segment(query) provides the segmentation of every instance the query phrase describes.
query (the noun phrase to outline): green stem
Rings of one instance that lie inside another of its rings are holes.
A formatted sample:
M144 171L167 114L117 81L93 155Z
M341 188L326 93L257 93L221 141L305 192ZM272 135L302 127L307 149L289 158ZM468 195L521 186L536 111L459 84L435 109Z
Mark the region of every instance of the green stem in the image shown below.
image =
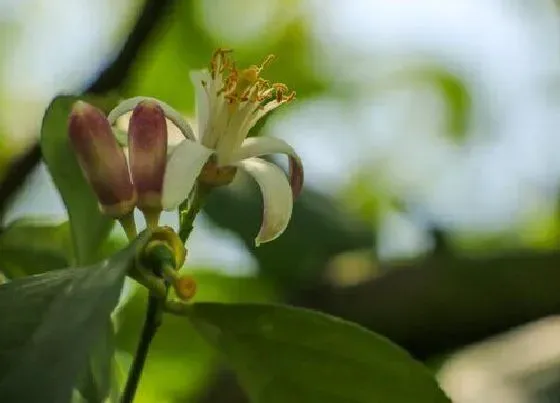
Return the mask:
M129 241L130 241L134 240L137 236L137 231L135 222L134 217L134 213L133 211L119 218L119 221L124 230Z
M147 357L150 345L158 329L162 322L162 314L164 301L158 296L150 295L148 301L146 316L140 339L133 362L128 377L122 397L121 403L132 403L140 380Z
M179 207L179 220L180 224L179 229L179 238L185 243L193 230L194 220L196 216L200 211L202 207L204 199L209 192L207 188L199 185L196 189L190 207L188 204L188 199L181 203Z
M148 300L146 316L139 343L136 352L128 377L122 397L121 403L132 403L136 392L147 357L150 345L162 321L162 316L167 297L151 293ZM203 200L208 192L206 188L198 187L195 191L190 207L185 200L179 207L180 215L180 226L179 235L184 244L193 230L194 219L202 208ZM155 259L161 264L166 264L162 259ZM162 270L163 274L167 270Z

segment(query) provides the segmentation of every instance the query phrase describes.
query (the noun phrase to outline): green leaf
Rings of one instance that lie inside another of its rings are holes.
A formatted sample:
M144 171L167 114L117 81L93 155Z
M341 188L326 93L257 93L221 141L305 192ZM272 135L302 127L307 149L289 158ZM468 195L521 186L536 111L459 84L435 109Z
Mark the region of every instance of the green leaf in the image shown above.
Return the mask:
M439 388L435 380L424 366L410 357L406 352L382 337L356 325L342 320L312 311L283 306L252 304L201 303L192 305L186 312L209 342L223 353L235 370L254 403L316 402L327 403L369 403L373 402L394 403L410 402L421 403L447 403L451 402Z
M150 348L149 358L146 363L135 401L135 403L168 402L194 402L207 383L218 363L215 350L210 347L190 324L185 322L184 318L165 314L163 321ZM253 301L264 302L274 300L273 290L261 278L245 277L230 277L207 271L196 271L192 273L198 283L198 290L194 300L199 301L244 302ZM130 358L134 354L145 315L147 291L139 286L117 315L117 347L121 353L126 353Z
M0 321L0 402L63 403L69 401L79 374L85 367L89 353L101 336L112 311L118 301L125 275L133 264L138 250L146 241L145 235L116 255L94 266L59 270L39 275L18 279L0 286L0 311L2 315Z
M14 279L20 277L68 267L71 248L71 243L68 223L52 225L26 220L17 220L11 224L0 233L0 270L10 278Z
M77 386L78 389L85 400L92 403L99 402L104 402L107 397L113 392L119 392L119 385L116 378L116 370L113 358L115 354L115 337L113 325L111 320L107 320L106 324L101 328L101 335L90 352L88 359L88 363Z
M47 110L43 119L41 131L41 147L44 160L64 202L68 212L74 245L75 260L77 264L88 264L95 261L101 244L107 236L113 224L113 220L101 214L94 193L84 178L73 151L69 144L67 132L67 121L72 105L79 98L68 96L59 96L52 101Z

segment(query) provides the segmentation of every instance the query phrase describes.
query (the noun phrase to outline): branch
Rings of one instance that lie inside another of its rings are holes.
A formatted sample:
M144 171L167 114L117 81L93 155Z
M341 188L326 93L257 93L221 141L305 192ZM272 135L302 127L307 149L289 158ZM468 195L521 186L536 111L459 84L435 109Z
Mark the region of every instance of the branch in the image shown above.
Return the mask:
M157 25L171 8L173 0L147 0L136 23L117 57L97 78L89 87L86 91L86 93L100 94L122 87L129 75L129 73L143 46Z
M39 144L37 143L29 148L25 153L17 158L8 166L3 179L0 183L0 217L4 217L7 207L13 196L15 194L20 190L24 183L37 166L41 159L41 150Z
M546 316L560 313L560 294L557 289L560 282L560 252L545 253L517 253L497 257L475 258L444 257L387 269L389 273L378 278L353 287L336 287L324 285L302 293L297 303L333 314L355 322L382 334L402 346L419 359L424 359L450 351Z
M156 333L162 322L162 301L160 296L149 295L148 300L145 320L139 342L123 393L120 403L133 403L148 354L150 346Z
M159 22L171 6L173 0L147 0L136 23L124 44L122 49L113 62L103 70L97 78L85 91L87 93L98 94L113 90L123 86L136 59L143 45ZM21 189L25 182L41 161L41 150L38 142L30 147L27 151L13 161L9 166L5 176L0 183L0 218L4 214L12 197Z

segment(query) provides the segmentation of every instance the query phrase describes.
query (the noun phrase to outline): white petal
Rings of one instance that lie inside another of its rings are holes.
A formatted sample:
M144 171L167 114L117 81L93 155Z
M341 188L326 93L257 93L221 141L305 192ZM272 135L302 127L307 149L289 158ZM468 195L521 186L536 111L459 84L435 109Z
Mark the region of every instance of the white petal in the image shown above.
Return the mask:
M142 101L150 101L158 103L162 108L165 114L165 116L175 124L186 138L194 141L195 137L194 133L190 125L179 112L164 102L152 97L142 97L140 96L127 99L120 103L109 113L108 118L111 125L114 125L117 119L121 116L131 111Z
M235 162L248 158L261 156L269 154L281 153L289 155L289 167L290 185L292 189L294 199L298 197L302 189L304 177L303 166L300 158L294 149L287 143L283 140L273 137L252 137L243 141L241 147L234 152L231 159Z
M228 165L232 163L232 153L237 149L238 149L248 134L248 130L245 130L247 121L251 119L252 112L254 108L251 102L249 102L244 105L240 106L227 121L227 127L218 142L216 148L219 165Z
M256 108L250 119L247 123L247 131L249 131L259 120L272 111L280 106L286 102L281 102L276 100L272 100L265 105L261 108Z
M255 179L259 186L262 193L264 209L262 224L255 241L257 247L262 243L271 241L277 238L286 228L291 217L293 204L292 193L289 184L283 171L277 166L261 159L257 158L249 158L238 163L237 165L246 171Z
M195 89L196 104L197 122L199 142L204 133L208 124L209 115L210 113L210 100L208 91L208 87L211 83L212 78L210 74L207 70L202 70L200 71L194 71L190 72L190 77Z
M202 168L209 158L213 151L195 142L188 140L184 140L176 148L171 155L167 164L164 179L162 202L164 209L168 211L172 210L188 197Z

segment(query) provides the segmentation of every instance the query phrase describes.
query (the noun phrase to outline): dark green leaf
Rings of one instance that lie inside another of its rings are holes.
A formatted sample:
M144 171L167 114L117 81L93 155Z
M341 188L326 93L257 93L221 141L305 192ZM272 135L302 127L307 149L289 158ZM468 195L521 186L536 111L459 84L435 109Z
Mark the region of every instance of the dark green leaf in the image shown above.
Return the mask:
M112 321L107 319L107 323L102 327L100 336L90 352L87 366L79 382L77 387L83 397L90 403L103 402L110 395L111 391L118 388L118 384L115 386L115 371L113 359L115 352L115 336Z
M445 403L450 401L439 388L435 380L424 366L412 359L406 352L382 337L354 324L316 312L282 306L251 304L234 304L203 303L195 304L187 311L203 335L223 353L236 371L254 403L316 402L327 403L369 403L373 402L394 403L410 402L421 403Z
M54 182L60 193L68 212L74 244L75 261L79 264L88 264L95 261L99 248L111 229L113 220L101 214L94 194L84 177L68 141L67 128L67 121L72 105L79 98L67 96L61 96L54 99L47 110L43 119L41 134L41 147L43 156Z
M68 267L71 253L71 243L68 223L54 225L50 224L43 224L27 220L19 220L12 223L0 233L0 270L12 279L25 276Z
M118 300L125 275L133 263L138 249L146 242L143 236L126 249L97 265L80 268L59 270L40 275L18 279L0 286L0 311L2 315L0 322L0 402L61 403L68 402L80 371L85 367L89 353L100 337L112 311Z

